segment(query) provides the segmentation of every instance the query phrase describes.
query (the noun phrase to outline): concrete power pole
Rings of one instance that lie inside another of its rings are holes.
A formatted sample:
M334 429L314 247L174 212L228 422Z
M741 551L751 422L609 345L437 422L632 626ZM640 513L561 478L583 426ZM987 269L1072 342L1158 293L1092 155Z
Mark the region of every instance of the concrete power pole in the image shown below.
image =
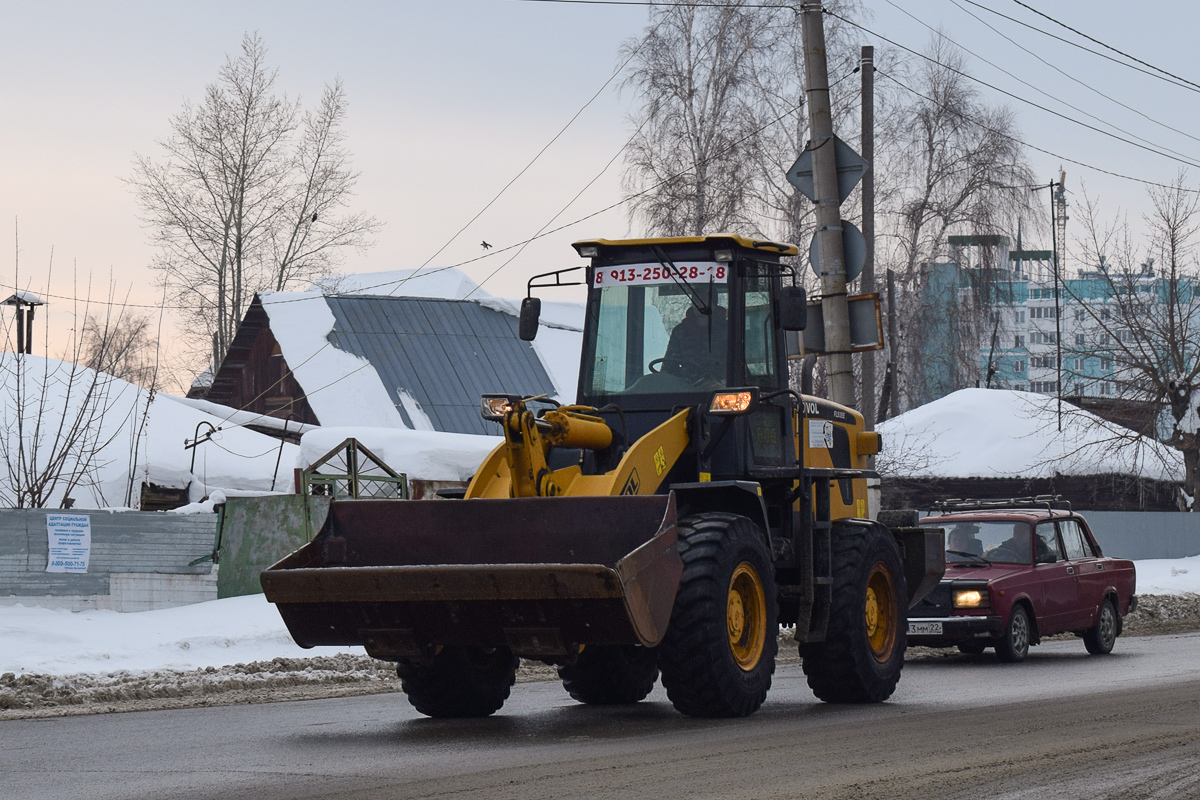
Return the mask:
M869 165L874 162L873 46L862 46L861 51L861 156ZM860 291L868 294L875 291L874 280L875 221L874 216L874 188L873 171L868 169L862 177L862 231L866 245L866 258L860 278ZM875 386L875 350L866 350L861 355L862 396L861 408L868 431L875 428L876 411Z
M809 145L813 156L813 177L816 202L817 244L819 255L825 342L830 400L854 408L856 399L851 354L845 268L831 105L829 92L822 5L818 2L802 6L802 31L811 141Z

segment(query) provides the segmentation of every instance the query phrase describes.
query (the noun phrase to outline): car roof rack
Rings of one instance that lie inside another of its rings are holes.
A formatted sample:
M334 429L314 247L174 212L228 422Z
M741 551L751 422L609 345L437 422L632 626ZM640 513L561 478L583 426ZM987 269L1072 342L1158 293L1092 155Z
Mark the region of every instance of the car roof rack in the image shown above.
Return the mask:
M1061 510L1064 505L1066 513L1073 513L1072 504L1061 495L1047 495L1042 495L1001 499L956 498L934 502L934 509L941 512L975 510L1044 508L1052 514L1056 510Z

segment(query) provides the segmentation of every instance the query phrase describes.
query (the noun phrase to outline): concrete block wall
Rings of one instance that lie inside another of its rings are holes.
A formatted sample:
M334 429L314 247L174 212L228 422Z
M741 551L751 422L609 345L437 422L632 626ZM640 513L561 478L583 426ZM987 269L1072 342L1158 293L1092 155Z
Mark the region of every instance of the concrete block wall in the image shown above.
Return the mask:
M192 561L213 552L217 525L217 514L172 514L164 512L111 512L88 510L71 511L30 509L0 511L0 605L24 604L73 610L106 609L121 611L142 611L216 599L216 572L210 562L189 566ZM91 552L87 574L45 573L48 553L47 514L69 513L89 516L91 531Z

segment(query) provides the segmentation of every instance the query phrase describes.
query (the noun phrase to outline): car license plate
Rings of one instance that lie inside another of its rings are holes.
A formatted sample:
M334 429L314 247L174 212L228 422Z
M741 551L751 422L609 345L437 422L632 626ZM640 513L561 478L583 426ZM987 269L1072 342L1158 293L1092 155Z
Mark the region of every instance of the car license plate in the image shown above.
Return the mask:
M943 626L941 621L910 621L908 624L908 635L943 635Z

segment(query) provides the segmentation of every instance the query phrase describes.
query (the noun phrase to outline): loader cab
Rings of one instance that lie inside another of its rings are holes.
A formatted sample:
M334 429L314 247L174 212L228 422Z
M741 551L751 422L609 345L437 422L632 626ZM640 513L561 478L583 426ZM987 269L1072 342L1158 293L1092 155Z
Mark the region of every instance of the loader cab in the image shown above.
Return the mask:
M624 419L614 420L614 429L628 428L627 438L636 439L663 421L674 408L706 406L715 390L731 387L755 387L764 395L787 387L786 357L780 324L781 275L791 269L781 264L780 256L796 254L795 247L734 236L714 236L622 241L596 240L575 243L579 255L592 259L587 271L588 297L577 402L598 408L618 406ZM713 452L713 471L743 477L755 467L787 467L786 443L791 437L791 418L782 405L765 404L735 425L739 432L718 452ZM749 452L736 441L748 437Z

